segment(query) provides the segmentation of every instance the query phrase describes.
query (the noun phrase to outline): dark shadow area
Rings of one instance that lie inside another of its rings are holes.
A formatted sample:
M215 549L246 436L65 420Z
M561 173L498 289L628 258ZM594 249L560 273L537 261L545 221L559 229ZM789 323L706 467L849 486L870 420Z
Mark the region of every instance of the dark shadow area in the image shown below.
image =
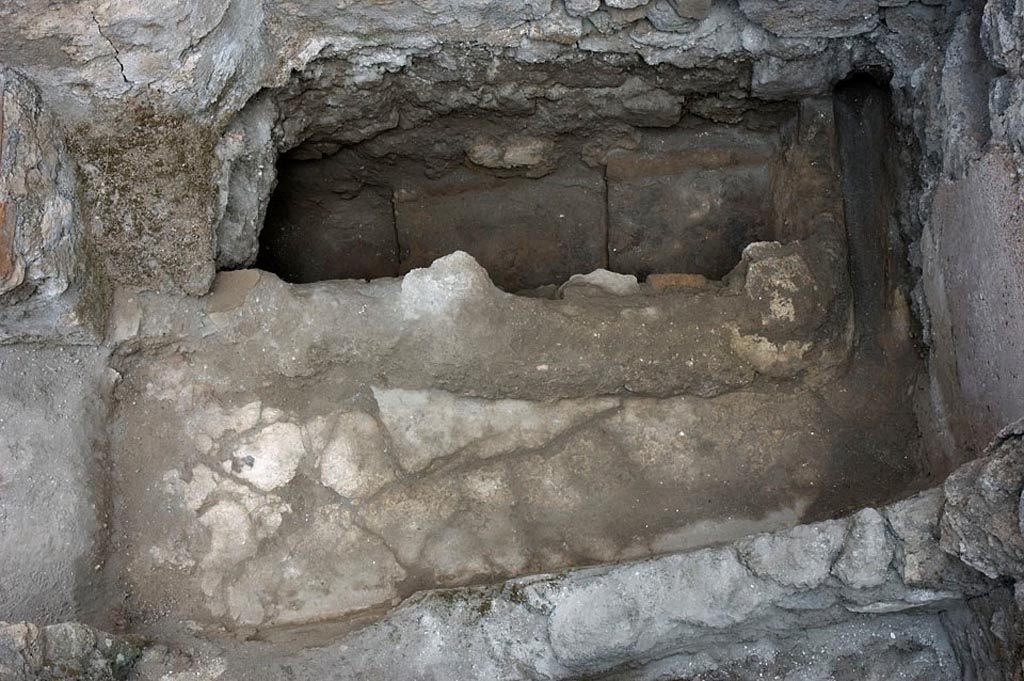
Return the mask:
M264 225L259 237L259 248L256 266L292 283L305 283L333 279L368 279L397 276L399 272L398 247L394 225L391 193L385 189L359 185L338 171L338 165L325 161L293 161L285 159L278 163L278 182L270 200Z
M432 157L421 141L405 149L407 156L383 155L369 143L344 148L318 159L301 147L278 161L278 179L259 240L257 266L293 283L398 276L460 249L474 255L498 287L514 292L561 284L574 275L602 268L644 279L650 273L688 273L721 280L739 261L746 244L774 238L778 211L775 178L780 171L784 138L794 112L788 111L771 128L758 130L698 122L674 128L638 131L630 147L587 152L588 138L567 136L546 142L515 137L468 145L463 158ZM435 122L437 136L466 123L455 120Z
M899 245L890 243L890 221L894 220L897 174L894 157L895 141L892 119L892 99L890 87L874 74L858 73L837 84L834 91L834 105L852 288L854 297L858 350L876 355L881 352L880 337L896 281L895 270L902 265L894 257Z

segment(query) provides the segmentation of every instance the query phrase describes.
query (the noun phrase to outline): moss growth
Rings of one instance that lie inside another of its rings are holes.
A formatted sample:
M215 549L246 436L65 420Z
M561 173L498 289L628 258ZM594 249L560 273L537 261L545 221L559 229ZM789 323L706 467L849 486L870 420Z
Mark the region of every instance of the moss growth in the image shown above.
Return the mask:
M80 281L81 293L74 310L75 316L84 326L93 339L102 340L104 335L108 313L112 299L112 289L103 264L89 238L82 238L80 247L82 254L76 278Z
M70 146L81 168L82 206L89 219L97 247L109 265L109 275L115 281L165 290L183 290L190 293L204 293L214 272L214 228L218 191L215 180L215 153L218 132L202 122L136 107L119 121L118 132L98 135L81 126L70 135Z
M527 603L527 598L525 592L519 584L514 583L509 585L508 584L506 595L507 600L512 603L519 605Z
M445 605L451 611L461 604L468 607L470 611L475 611L481 618L487 616L493 609L493 601L483 593L476 591L468 591L457 589L452 589L448 590L441 590L433 592L433 597Z
M449 607L454 607L457 603L466 601L466 597L460 592L456 590L441 590L435 592L435 598Z

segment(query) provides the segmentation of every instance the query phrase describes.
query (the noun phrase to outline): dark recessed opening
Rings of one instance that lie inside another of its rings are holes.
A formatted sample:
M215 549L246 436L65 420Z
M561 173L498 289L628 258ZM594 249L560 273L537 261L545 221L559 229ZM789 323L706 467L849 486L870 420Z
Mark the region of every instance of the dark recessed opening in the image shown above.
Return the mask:
M277 160L278 177L260 237L257 265L291 282L398 276L459 249L472 254L500 288L514 292L564 282L573 275L603 268L624 274L681 273L721 279L736 266L747 243L766 240L789 241L808 237L808 221L794 218L801 191L817 191L807 180L830 158L831 143L802 128L802 109L825 101L770 101L734 95L747 75L729 65L694 74L665 65L654 67L623 57L586 55L571 64L526 64L469 48L417 60L375 83L351 83L343 60L319 63L313 89L298 81L279 95L279 142L287 151ZM797 168L811 157L819 159L810 170ZM496 87L499 74L517 87ZM831 115L820 119L831 130Z
M899 282L904 258L899 249L901 243L896 226L896 204L899 173L894 153L896 142L892 114L892 93L884 74L873 72L857 72L836 85L833 98L842 181L851 281L858 322L858 343L862 350L876 344L891 298L890 293Z
M360 186L337 172L339 164L330 159L322 161L296 161L284 159L278 163L278 181L270 201L264 226L260 234L257 267L273 272L286 281L300 283L331 279L350 278L369 279L399 275L398 252L391 194L384 187Z
M496 285L511 292L565 282L571 275L602 268L643 277L653 272L692 273L719 280L737 264L746 243L772 238L772 175L781 133L702 125L697 127L640 132L635 149L611 149L597 163L580 161L577 138L555 142L512 136L505 140L491 139L466 150L466 160L443 167L416 158L374 157L360 148L346 148L328 157L304 160L302 150L278 161L278 180L260 237L257 266L296 284L328 279L393 277L459 249L472 254L488 271Z

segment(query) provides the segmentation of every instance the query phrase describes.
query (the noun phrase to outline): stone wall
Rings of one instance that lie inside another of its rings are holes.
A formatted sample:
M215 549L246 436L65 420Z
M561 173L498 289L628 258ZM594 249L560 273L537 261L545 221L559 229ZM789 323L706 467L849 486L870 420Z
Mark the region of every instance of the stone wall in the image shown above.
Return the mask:
M1024 407L1024 316L1024 192L1016 171L1013 155L1004 147L995 147L968 165L964 177L944 181L937 190L932 218L922 246L926 264L924 285L930 311L933 379L941 413L952 431L956 446L966 448L961 457L977 451L1006 423L1019 418Z
M721 280L740 260L743 247L756 241L788 240L813 233L813 222L823 210L840 217L838 171L832 148L834 133L829 99L808 99L770 115L763 113L731 126L692 121L688 126L663 130L624 127L619 136L605 144L533 130L534 135L486 141L479 125L443 117L430 125L438 136L465 135L467 149L447 152L416 139L405 146L382 135L321 160L283 161L260 239L258 266L297 283L327 279L397 276L460 249L474 256L500 288L512 291L562 284L572 275L602 268L643 277L651 273L690 273ZM817 201L788 202L790 196L818 193Z
M1012 2L991 2L964 15L949 47L941 107L951 120L944 142L943 178L938 182L921 248L924 297L928 304L933 392L939 421L950 428L945 446L962 459L980 451L1002 426L1021 417L1024 406L1024 383L1020 363L1024 333L1024 187L1021 183L1022 155L1020 114L1024 101L1020 58L1022 7Z
M108 295L102 270L90 255L89 244L82 226L76 167L65 139L65 132L51 113L46 111L36 88L17 73L0 69L0 344L41 340L93 344L101 341Z
M927 112L934 91L921 75L941 62L942 36L951 19L943 7L919 2L881 3L866 1L851 8L816 8L809 22L800 3L637 3L502 2L486 7L404 1L386 8L356 2L341 10L318 1L292 5L226 0L201 8L82 1L33 13L16 4L6 9L0 60L27 73L74 132L84 174L88 221L111 279L118 283L193 294L208 290L216 257L224 267L251 263L278 152L306 143L327 150L419 124L473 105L493 112L546 111L551 132L560 133L564 121L591 117L631 125L671 125L687 115L725 123L757 103L828 94L832 85L854 69L875 68L889 73L903 120L924 146L904 167L907 173L932 151L931 127L940 123ZM391 86L404 74L415 76L406 87ZM59 42L75 48L56 52L46 47Z

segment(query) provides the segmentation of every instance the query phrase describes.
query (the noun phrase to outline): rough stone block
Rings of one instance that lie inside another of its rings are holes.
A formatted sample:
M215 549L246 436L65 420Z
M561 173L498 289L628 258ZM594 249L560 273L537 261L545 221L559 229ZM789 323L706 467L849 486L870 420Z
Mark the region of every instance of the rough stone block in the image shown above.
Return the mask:
M981 37L991 61L995 64L1015 75L1020 73L1024 56L1024 37L1020 31L1024 23L1024 6L1015 0L994 0L985 4L982 18Z
M570 668L584 670L611 666L634 653L640 631L640 616L638 604L632 594L619 592L613 583L599 581L576 590L572 590L553 612L550 619L549 634L553 651L559 660Z
M266 224L261 234L257 266L274 272L287 281L301 283L330 279L390 277L398 275L398 251L390 196L386 191L368 187L360 189L334 170L336 164L296 162L283 165L280 170L279 188L270 204Z
M717 279L728 273L737 264L745 244L766 238L769 195L768 155L762 151L733 147L683 150L661 153L617 151L610 156L607 167L609 224L609 256L611 270L644 275L653 272L684 272L701 274Z
M215 225L221 207L214 160L217 139L214 127L179 114L161 114L143 108L132 110L122 128L93 130L90 135L71 139L80 171L83 214L90 235L95 235L96 251L102 255L108 277L117 284L162 291L198 295L208 292L215 274Z
M637 278L633 275L620 274L603 269L599 269L587 274L575 274L564 284L559 288L558 295L563 298L571 298L592 295L604 295L627 296L640 294L641 290Z
M538 448L551 441L571 427L575 427L598 414L618 407L618 401L612 398L597 398L590 400L569 400L550 403L539 403L511 400L478 400L471 398L457 398L443 391L413 391L397 389L375 389L374 394L380 410L380 416L390 435L391 451L405 470L416 472L425 469L436 461L459 454L484 459L507 454L516 450Z
M1001 433L997 442L984 457L966 464L952 474L944 483L946 500L941 521L941 548L990 578L1011 577L1019 581L1024 575L1024 537L1021 530L1020 503L1024 481L1024 421L1019 421Z
M214 150L219 163L218 184L217 264L219 268L236 268L250 265L255 261L258 251L258 236L265 222L268 201L276 179L276 149L271 134L276 113L270 100L265 98L248 105L229 126Z
M895 556L895 565L904 583L912 587L935 587L942 584L942 580L950 571L950 564L957 562L939 548L939 521L945 500L942 488L935 488L896 503L885 510L886 518L898 542L898 550Z
M517 290L566 281L572 274L589 272L605 265L605 209L603 181L598 171L580 169L561 171L538 179L518 178L501 179L469 172L457 172L437 181L425 181L399 187L395 194L396 225L402 253L402 271L427 266L434 260L457 250L468 251L487 269L496 285L507 290Z
M565 0L565 6L568 14L572 16L581 16L589 14L596 11L600 8L600 0Z
M711 6L711 0L668 0L668 1L680 17L696 20L702 19L707 16Z
M784 38L808 38L812 37L835 38L857 35L872 30L879 22L878 0L827 0L823 2L808 0L740 0L740 10L752 21L774 34Z
M647 0L606 0L607 6L612 8L628 10L629 9L633 9L642 5L646 4Z
M868 508L859 512L851 518L848 534L841 553L832 567L832 573L846 584L855 588L865 588L878 586L886 582L888 569L893 556L893 541L887 531L885 518L877 510Z
M801 525L781 533L759 535L741 542L736 546L740 556L754 574L772 579L781 584L801 588L815 588L827 579L831 567L842 549L846 523L842 521L829 521L811 525Z
M77 195L76 178L62 130L55 119L44 110L39 94L28 81L12 71L0 71L0 258L0 343L45 340L77 343L97 341L102 328L106 297L98 276L87 267Z
M768 54L754 62L751 77L751 91L754 96L768 99L791 98L822 95L828 92L832 84L849 70L849 55L841 50L830 48L831 53L827 58L817 55L807 58L785 59Z

